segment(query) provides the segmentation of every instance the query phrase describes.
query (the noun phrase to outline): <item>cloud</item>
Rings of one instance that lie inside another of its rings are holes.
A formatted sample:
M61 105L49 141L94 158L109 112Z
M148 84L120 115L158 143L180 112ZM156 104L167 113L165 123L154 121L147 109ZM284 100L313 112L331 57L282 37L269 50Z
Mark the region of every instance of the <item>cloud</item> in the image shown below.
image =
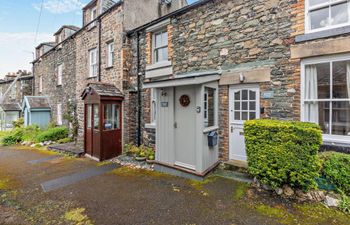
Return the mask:
M45 0L43 4L43 9L48 11L51 13L55 14L59 14L68 13L73 11L80 10L84 5L81 0ZM41 6L41 3L36 3L32 5L35 9L40 10Z
M31 53L35 51L35 46L42 42L53 41L53 37L52 34L44 33L39 33L37 39L37 43L34 43L35 36L34 32L13 33L5 32L0 32L0 77L2 77L9 72L15 72L20 69L25 70L31 70L31 64L29 63L33 61L33 54Z

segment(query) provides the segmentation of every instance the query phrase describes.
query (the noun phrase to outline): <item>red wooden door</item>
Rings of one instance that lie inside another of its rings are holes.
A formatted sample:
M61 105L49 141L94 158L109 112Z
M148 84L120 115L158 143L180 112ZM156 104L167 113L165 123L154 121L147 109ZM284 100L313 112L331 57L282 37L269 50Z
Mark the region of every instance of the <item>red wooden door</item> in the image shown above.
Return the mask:
M122 152L122 103L117 101L104 101L102 105L103 115L101 139L102 139L101 145L102 149L102 159L104 160L112 158L117 156L121 154Z

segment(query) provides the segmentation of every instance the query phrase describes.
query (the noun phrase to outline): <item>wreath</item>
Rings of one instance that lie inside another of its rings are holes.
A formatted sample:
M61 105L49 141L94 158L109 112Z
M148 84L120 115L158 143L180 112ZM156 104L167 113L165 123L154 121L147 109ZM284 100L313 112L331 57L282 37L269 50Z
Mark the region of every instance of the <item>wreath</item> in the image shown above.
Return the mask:
M181 106L186 107L190 104L190 97L187 95L182 95L179 100L181 105Z

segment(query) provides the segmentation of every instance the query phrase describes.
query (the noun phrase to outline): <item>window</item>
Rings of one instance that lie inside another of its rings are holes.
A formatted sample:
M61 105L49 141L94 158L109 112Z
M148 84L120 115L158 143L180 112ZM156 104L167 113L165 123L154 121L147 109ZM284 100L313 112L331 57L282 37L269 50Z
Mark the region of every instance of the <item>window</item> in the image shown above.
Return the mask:
M95 7L91 9L91 18L90 22L96 19L97 17L97 7Z
M203 109L204 117L204 127L210 127L215 126L215 89L213 88L205 87L204 94L204 105Z
M89 51L89 66L90 64L89 73L89 77L96 77L97 75L97 71L98 67L97 62L97 50L96 48Z
M259 91L255 88L241 88L243 89L238 89L234 92L233 99L234 100L233 104L234 116L233 116L235 121L243 121L255 119L259 116L257 115L258 105L258 95Z
M151 124L156 124L157 108L157 98L156 89L151 89Z
M100 123L99 117L100 119L99 110L99 105L95 104L93 106L93 122L94 126L93 126L95 130L99 130L100 129L99 126L99 121Z
M338 139L345 140L350 142L350 56L346 57L336 57L329 59L314 60L303 62L303 95L302 99L303 111L303 120L316 123L320 125L322 129L325 138L333 140Z
M114 43L112 42L108 44L107 47L107 67L112 67L114 63Z
M315 31L338 27L350 24L350 0L307 0L306 2L307 14L306 25L308 31Z
M164 31L156 33L153 36L153 57L154 63L160 62L163 61L168 61L168 35L167 31Z
M43 91L43 78L41 75L39 78L39 93L42 93Z
M57 125L62 125L62 104L57 104Z
M104 130L111 130L120 129L120 111L119 109L120 105L116 104L105 104L104 107Z
M61 64L58 66L57 79L57 85L60 85L58 86L62 85L63 75L63 64Z
M88 104L90 105L87 105L87 128L91 129L92 125L92 105Z

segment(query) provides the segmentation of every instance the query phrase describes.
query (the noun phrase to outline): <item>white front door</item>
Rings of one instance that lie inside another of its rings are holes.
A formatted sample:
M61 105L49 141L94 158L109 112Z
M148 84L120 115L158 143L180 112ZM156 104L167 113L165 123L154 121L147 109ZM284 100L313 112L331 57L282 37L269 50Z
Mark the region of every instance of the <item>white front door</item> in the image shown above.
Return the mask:
M175 165L183 167L189 169L195 170L195 150L196 152L195 145L196 110L195 87L193 86L183 86L175 88L175 122L174 126L175 132ZM181 105L180 99L182 99L182 103Z
M232 160L246 161L247 157L245 149L245 142L243 129L243 125L246 120L257 119L260 117L260 102L259 104L260 96L259 85L238 85L236 86L231 86L229 94L230 120L229 124L230 128L229 158Z

